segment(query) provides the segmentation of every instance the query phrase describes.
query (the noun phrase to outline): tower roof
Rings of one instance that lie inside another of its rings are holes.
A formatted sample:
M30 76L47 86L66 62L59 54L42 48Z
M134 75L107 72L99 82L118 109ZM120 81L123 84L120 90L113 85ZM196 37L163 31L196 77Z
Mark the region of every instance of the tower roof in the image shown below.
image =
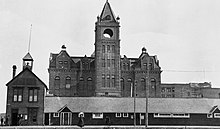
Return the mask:
M100 20L103 21L116 21L115 15L114 14L108 1L109 0L107 0L102 11L101 15L100 16Z
M33 61L33 59L29 52L23 57L23 60L32 61Z

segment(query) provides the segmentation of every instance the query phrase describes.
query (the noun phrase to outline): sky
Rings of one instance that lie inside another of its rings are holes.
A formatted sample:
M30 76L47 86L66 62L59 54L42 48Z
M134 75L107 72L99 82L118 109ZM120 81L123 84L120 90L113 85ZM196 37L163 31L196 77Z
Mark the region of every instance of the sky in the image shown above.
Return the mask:
M130 58L138 58L141 53L142 47L146 47L147 51L150 55L157 55L162 70L161 79L162 83L170 83L211 82L213 88L220 88L220 57L220 44L220 1L218 0L119 0L108 0L111 6L115 15L120 17L120 22L121 56L125 55ZM89 56L94 52L95 32L95 22L98 15L100 15L106 0L0 0L0 92L0 113L5 112L7 87L4 85L12 79L12 65L17 65L17 75L22 69L22 59L28 51L28 47L31 24L32 26L30 52L34 60L34 65L33 72L48 86L48 70L50 53L59 53L63 44L67 46L67 52L72 56Z

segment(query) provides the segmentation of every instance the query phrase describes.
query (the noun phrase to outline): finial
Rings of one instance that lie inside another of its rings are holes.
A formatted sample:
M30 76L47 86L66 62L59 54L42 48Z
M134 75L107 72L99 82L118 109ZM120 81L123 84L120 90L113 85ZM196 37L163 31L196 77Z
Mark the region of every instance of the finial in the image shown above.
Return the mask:
M63 44L61 48L64 50L66 49L66 46L64 45Z
M106 0L106 3L108 3L108 0Z
M142 53L146 53L146 48L144 46L142 49Z
M116 20L120 20L120 19L119 15L116 19Z

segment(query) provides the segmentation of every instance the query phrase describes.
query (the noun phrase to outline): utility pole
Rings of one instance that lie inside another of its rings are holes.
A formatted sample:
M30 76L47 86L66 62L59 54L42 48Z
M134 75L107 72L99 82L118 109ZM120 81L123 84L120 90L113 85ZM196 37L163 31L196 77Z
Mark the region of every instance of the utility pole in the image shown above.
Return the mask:
M149 57L147 60L147 70L146 83L146 94L145 92L146 96L146 108L145 121L145 128L147 129L148 127L148 100L149 94L148 96L149 92L149 69L150 71L149 66Z
M134 93L133 91L134 103L134 128L136 129L136 87L137 81L134 81L133 87Z

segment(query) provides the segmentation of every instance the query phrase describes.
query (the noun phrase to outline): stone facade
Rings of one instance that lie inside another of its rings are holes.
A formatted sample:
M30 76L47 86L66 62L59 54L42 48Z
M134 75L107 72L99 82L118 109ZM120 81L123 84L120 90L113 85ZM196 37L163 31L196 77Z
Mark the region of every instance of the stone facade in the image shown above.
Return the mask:
M139 58L128 58L125 56L121 59L120 52L119 21L119 17L115 18L114 14L108 2L106 2L103 9L101 15L97 19L95 26L95 50L94 54L90 57L79 57L69 56L65 49L65 46L63 46L61 52L58 54L51 54L50 61L49 70L49 88L50 93L56 96L101 96L124 97L132 97L136 90L137 97L145 97L146 87L149 87L149 92L150 97L155 97L159 96L159 88L161 80L160 75L161 71L160 69L159 62L155 56L149 56L145 48L142 49L142 52ZM67 78L70 79L68 84L67 82Z

